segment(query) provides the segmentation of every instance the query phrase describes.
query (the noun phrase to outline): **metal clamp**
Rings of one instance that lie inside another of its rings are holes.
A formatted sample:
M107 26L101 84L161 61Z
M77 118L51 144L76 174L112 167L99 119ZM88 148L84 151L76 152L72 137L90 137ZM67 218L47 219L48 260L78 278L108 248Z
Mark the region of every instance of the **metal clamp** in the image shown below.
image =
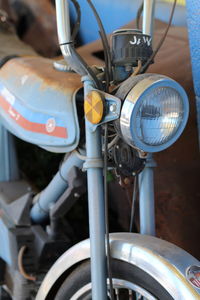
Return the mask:
M83 170L86 170L92 168L103 168L103 160L100 158L87 158L86 162L83 165Z

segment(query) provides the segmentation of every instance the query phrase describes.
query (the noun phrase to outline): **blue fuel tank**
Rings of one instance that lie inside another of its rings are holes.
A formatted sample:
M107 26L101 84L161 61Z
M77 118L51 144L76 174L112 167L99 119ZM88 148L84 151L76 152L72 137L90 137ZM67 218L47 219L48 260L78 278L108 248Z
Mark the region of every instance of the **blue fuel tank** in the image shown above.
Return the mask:
M23 58L15 58L6 63L0 70L0 121L6 128L16 136L26 141L37 145L47 150L54 152L61 152L65 153L71 151L77 147L79 140L80 134L76 104L76 98L77 92L81 89L82 85L79 75L71 72L64 73L54 69L52 60L47 59L40 57L25 57Z

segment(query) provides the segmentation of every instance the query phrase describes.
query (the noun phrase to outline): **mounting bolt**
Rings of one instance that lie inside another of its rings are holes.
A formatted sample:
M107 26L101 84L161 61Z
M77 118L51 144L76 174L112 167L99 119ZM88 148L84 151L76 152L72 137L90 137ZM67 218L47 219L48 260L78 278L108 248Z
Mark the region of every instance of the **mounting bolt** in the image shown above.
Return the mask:
M74 197L77 198L81 197L80 196L80 194L78 193L74 193Z
M116 112L116 104L111 104L109 109L111 110L109 111L113 113Z

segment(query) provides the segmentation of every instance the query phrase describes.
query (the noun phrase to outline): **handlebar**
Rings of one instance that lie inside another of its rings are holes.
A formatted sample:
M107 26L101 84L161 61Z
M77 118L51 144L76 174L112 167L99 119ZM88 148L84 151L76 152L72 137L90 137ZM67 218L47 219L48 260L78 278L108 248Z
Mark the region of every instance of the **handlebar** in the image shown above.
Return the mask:
M62 53L68 65L76 72L82 76L86 76L85 75L89 76L92 81L93 81L97 88L102 89L101 83L98 80L96 76L92 70L79 54L77 52L74 46L74 42L71 38L70 25L70 20L69 7L68 0L56 0L56 7L57 25L58 35L60 47Z
M71 42L70 20L69 7L68 0L56 0L56 9L57 23L57 27L59 43L61 45L66 44Z

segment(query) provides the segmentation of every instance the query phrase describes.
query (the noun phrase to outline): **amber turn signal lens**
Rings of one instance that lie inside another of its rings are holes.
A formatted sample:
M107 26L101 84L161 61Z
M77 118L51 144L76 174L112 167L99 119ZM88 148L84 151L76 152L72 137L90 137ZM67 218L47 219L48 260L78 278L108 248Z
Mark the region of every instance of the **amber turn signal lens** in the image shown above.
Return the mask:
M84 104L84 109L85 115L88 121L92 123L92 124L96 124L100 123L103 117L104 111L104 106L103 99L101 95L101 94L96 91L93 91L89 92L85 99Z

